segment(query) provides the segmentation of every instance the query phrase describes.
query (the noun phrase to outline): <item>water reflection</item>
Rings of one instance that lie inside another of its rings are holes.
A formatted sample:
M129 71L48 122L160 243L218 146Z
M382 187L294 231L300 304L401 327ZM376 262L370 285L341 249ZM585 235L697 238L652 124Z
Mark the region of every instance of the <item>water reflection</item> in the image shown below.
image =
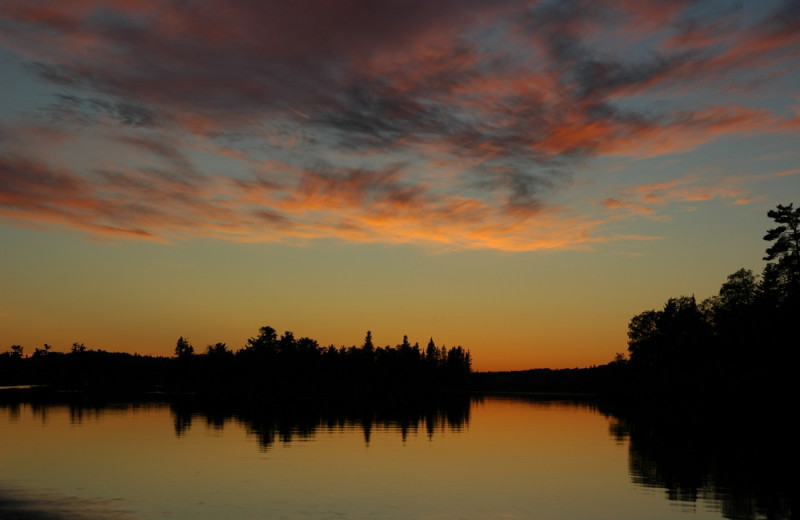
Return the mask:
M402 441L406 441L409 434L424 431L430 437L445 428L450 431L459 431L467 427L469 421L471 398L463 394L444 398L410 401L370 401L358 403L341 403L333 404L306 403L301 406L294 403L290 405L250 408L244 409L220 406L209 407L192 400L175 401L170 404L174 420L175 435L179 437L185 434L197 419L206 425L220 430L230 420L244 425L257 440L264 451L277 442L288 443L294 440L307 440L313 438L319 429L358 429L362 431L365 443L369 445L374 428L391 429L400 432Z
M664 490L668 500L686 504L695 504L702 500L715 506L723 517L735 520L788 519L792 517L792 497L790 472L794 473L793 455L795 442L788 429L780 425L785 419L751 410L712 410L694 411L661 409L658 413L609 411L609 433L619 440L629 442L629 469L632 482L640 486Z
M658 491L682 513L708 513L733 520L784 519L792 518L793 431L774 416L744 410L697 414L679 412L637 413L587 401L559 400L525 397L503 399L515 406L500 406L496 399L452 396L445 399L410 401L308 404L289 403L247 408L208 404L189 398L149 402L95 403L64 398L61 403L31 402L0 402L0 407L10 424L32 418L42 427L60 420L74 426L106 421L116 416L120 425L134 424L128 417L137 414L164 417L158 428L172 441L171 449L176 451L199 430L245 431L248 446L253 442L273 457L282 450L276 446L327 438L331 432L356 433L375 457L386 444L376 432L392 430L391 443L399 449L393 464L408 456L415 437L426 436L431 439L451 434L446 443L438 443L437 450L459 444L469 449L457 453L451 463L474 467L477 460L488 461L484 472L510 451L522 461L516 480L507 484L510 489L524 480L536 481L536 467L569 467L575 449L583 454L576 468L592 459L602 472L619 462L620 483L602 492L611 497L629 480L632 487ZM599 451L611 436L617 447L613 458L591 456L596 442ZM536 437L546 426L556 424L564 444L551 444L556 437ZM589 479L564 472L572 486ZM588 425L597 424L599 433L575 433ZM425 451L427 457L441 457L442 451ZM514 474L508 467L496 469L501 473ZM486 486L484 474L478 486ZM626 446L628 459L623 461Z
M377 428L396 430L404 443L410 434L417 434L423 430L430 439L439 431L459 432L468 426L471 403L482 398L465 395L451 395L432 398L407 400L386 400L342 401L322 403L312 402L269 403L262 406L239 407L218 403L209 403L189 396L160 400L113 403L102 401L91 402L76 396L62 396L59 401L50 400L8 401L0 403L0 409L5 409L11 422L19 419L21 403L26 402L32 414L41 425L47 425L49 413L66 408L69 413L70 423L77 426L86 421L95 421L107 414L121 414L146 410L156 407L169 406L173 418L175 435L179 438L187 433L196 422L220 431L229 421L241 424L254 436L262 449L267 449L277 442L288 443L294 440L311 440L319 429L358 429L362 431L365 443L369 444L373 430Z

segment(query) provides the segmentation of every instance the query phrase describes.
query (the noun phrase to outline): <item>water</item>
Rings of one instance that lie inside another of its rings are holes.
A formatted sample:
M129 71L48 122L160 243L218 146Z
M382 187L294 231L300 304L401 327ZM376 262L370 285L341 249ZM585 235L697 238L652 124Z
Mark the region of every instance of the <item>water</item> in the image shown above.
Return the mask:
M435 405L370 408L296 410L252 413L160 403L98 407L20 404L0 406L0 518L76 519L81 518L128 519L529 519L647 519L791 518L791 507L783 495L772 490L742 489L738 479L722 488L714 468L724 467L715 454L708 467L690 468L650 430L603 413L591 404L495 398L463 399ZM703 465L709 451L701 447ZM690 466L697 462L695 454L689 454Z

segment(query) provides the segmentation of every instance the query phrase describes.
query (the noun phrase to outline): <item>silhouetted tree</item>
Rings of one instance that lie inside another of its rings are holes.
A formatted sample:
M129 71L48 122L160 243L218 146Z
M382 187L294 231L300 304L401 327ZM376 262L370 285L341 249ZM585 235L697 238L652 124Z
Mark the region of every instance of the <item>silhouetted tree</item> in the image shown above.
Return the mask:
M366 397L375 395L423 393L466 387L465 375L470 373L470 355L462 347L436 349L433 345L432 366L425 365L418 344L411 346L406 336L401 345L376 348L369 330L362 346L320 348L318 342L308 337L297 338L288 330L279 339L273 327L260 327L258 336L249 339L246 346L234 354L224 342L209 346L199 355L183 335L176 342L173 358L157 358L87 349L76 341L68 354L48 354L49 344L28 358L24 358L22 346L14 345L10 352L0 354L0 385L32 383L92 392L165 389L169 391L198 393L223 399L238 398L254 402L290 398L314 398L332 396Z
M208 345L206 351L206 355L212 358L219 358L233 356L233 354L227 347L226 343L219 342L213 345Z
M792 371L797 319L800 314L800 210L789 204L768 212L769 217L780 225L768 231L764 239L775 243L766 250L765 260L769 261L759 279L749 269L741 269L728 276L717 294L697 305L693 296L669 299L661 311L649 310L632 317L628 329L630 359L625 372L640 389L646 388L663 397L672 393L673 388L684 387L683 397L693 394L742 399L756 399L788 393L788 383L794 379Z
M787 299L788 295L788 285L785 279L785 273L775 264L770 263L765 266L757 288L757 300L760 305L768 311L773 310Z
M696 362L698 356L710 343L712 329L697 305L694 296L689 297L684 296L677 298L670 298L661 311L647 311L636 316L631 320L628 331L630 360L633 365L674 369L679 366Z
M52 347L49 345L45 343L42 348L36 348L34 351L33 356L36 357L40 357L45 355L48 354Z
M259 333L256 337L252 337L247 340L247 344L244 349L259 354L273 354L277 353L277 333L275 329L268 326L264 326L259 329Z
M300 337L296 342L296 348L297 352L302 358L306 359L314 357L317 357L320 353L319 345L317 341L307 337Z
M794 347L797 343L797 324L800 313L800 208L793 208L793 203L786 206L778 205L776 210L770 210L767 215L780 225L768 231L764 239L775 243L767 249L764 259L770 262L765 267L758 287L757 306L761 336L761 344L770 351L770 366L762 359L760 363L763 378L768 371L775 377L779 371L784 375L773 379L794 379L789 367L793 366Z
M374 349L375 348L373 343L371 331L367 331L364 342L363 347L363 348L366 352L371 353Z
M425 353L425 359L426 363L430 365L434 365L438 364L439 356L439 351L431 337L427 345Z
M757 301L759 289L759 283L752 271L743 268L728 276L727 281L723 283L717 295L710 297L702 302L700 307L708 322L718 329L728 327L753 315L753 307Z
M194 353L194 348L185 338L180 336L176 343L175 351L175 356L179 358L186 358L191 357Z
M294 335L291 331L285 331L279 340L277 345L278 353L284 356L289 357L293 356L296 351L296 343Z
M460 346L456 346L447 351L446 366L449 373L454 376L470 374L471 369L471 354Z
M633 317L629 323L628 328L628 347L631 363L635 365L650 366L657 362L658 357L659 339L659 332L658 325L659 313L653 309L643 312Z
M778 267L786 272L789 281L794 291L800 282L800 207L793 209L793 202L786 206L778 205L776 210L770 210L767 215L780 225L769 230L763 239L775 243L766 250L767 255L763 259L769 261L775 261Z
M741 313L746 311L755 302L757 291L757 283L756 278L751 270L743 268L728 276L727 281L723 283L719 291L720 303L720 307L729 312L736 313Z

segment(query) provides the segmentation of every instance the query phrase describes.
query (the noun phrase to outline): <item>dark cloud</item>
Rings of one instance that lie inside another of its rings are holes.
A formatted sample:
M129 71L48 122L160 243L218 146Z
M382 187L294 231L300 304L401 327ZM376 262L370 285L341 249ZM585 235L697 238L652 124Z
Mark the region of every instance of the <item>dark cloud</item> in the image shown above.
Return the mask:
M71 197L85 190L88 184L82 177L73 175L66 172L55 171L23 158L15 158L3 155L0 159L0 205L24 209L30 205L41 203L50 196L62 199ZM46 194L45 198L38 196L36 192Z
M108 152L94 150L80 172L59 173L31 160L31 181L10 181L11 162L6 163L5 184L35 201L34 184L59 183L103 219L93 224L123 228L127 218L135 229L159 229L158 218L174 233L184 232L193 220L221 228L228 218L237 230L251 230L251 222L297 232L309 211L328 212L342 229L366 229L383 217L417 223L407 214L410 207L433 219L457 215L508 216L514 223L544 212L548 195L568 184L575 169L602 154L645 155L649 153L686 150L719 134L753 130L775 118L772 113L748 108L722 95L702 104L673 90L678 86L687 92L711 84L723 94L733 75L776 69L798 53L800 8L790 1L757 19L744 20L743 9L717 9L718 2L549 0L535 2L475 0L241 1L170 1L82 0L32 5L28 0L7 0L0 16L0 43L29 64L28 73L58 89L45 108L58 130L76 127L109 145ZM240 169L228 172L223 159L204 169L197 159L203 153L235 158ZM47 204L75 209L54 193ZM88 220L70 209L69 218L84 225ZM672 105L658 105L660 94L672 95ZM124 149L124 164L115 164L117 147ZM191 217L184 218L166 207L171 203ZM216 203L215 188L229 204ZM229 175L224 183L208 170ZM626 102L630 95L643 96L640 102Z
M116 237L131 236L152 240L161 240L200 235L234 239L243 236L260 236L264 239L275 239L273 230L292 228L291 220L277 210L245 200L237 200L242 194L213 179L196 179L191 183L182 182L175 173L150 170L107 170L95 172L91 178L66 170L54 169L43 163L26 159L0 156L0 218L28 220L48 224L64 225L94 234ZM237 201L232 207L229 201Z
M506 209L511 214L529 216L536 213L543 205L537 195L552 188L552 180L535 170L521 170L514 168L502 168L497 171L497 178L502 185L506 186L509 194L506 200Z
M253 209L252 214L258 219L267 223L273 226L286 227L292 227L292 222L288 218L274 211L263 208Z
M123 124L136 127L142 126L145 127L152 127L157 126L157 117L154 111L142 105L132 103L122 102L110 104L104 102L98 105L98 109L120 120Z
M593 57L582 59L576 62L570 74L571 78L574 82L574 88L575 96L579 99L603 100L623 89L629 89L634 92L643 90L650 83L664 77L668 77L672 73L691 61L693 53L677 53L671 56L653 55L647 60L631 63Z
M86 113L111 117L128 126L153 127L170 118L179 126L187 112L214 122L192 128L218 137L265 118L306 116L306 121L339 131L339 146L355 148L387 148L429 139L450 139L457 143L483 143L506 157L522 153L540 159L554 155L536 150L537 136L546 136L552 125L559 126L558 115L580 111L585 122L600 120L612 124L621 121L608 98L625 90L636 91L677 76L700 57L695 51L659 52L631 60L601 52L589 41L598 26L607 25L626 29L625 23L660 15L662 27L684 12L682 2L654 2L636 10L625 4L574 0L537 2L532 8L515 2L339 2L320 0L307 2L185 2L176 4L153 2L150 10L136 10L124 3L83 2L74 10L51 6L47 16L11 1L11 19L16 15L18 35L24 27L36 27L68 42L73 34L96 39L103 49L90 47L88 52L31 65L40 77L59 85L87 89L110 97L89 96L70 106ZM463 91L488 76L519 74L531 65L513 56L527 53L545 57L542 73L551 75L561 92L558 100L528 105L530 100L517 95L505 97L495 110L507 110L509 119L497 126L466 104L481 93ZM512 30L527 36L512 47L471 42L465 31L493 16L510 21ZM788 7L765 24L789 19L796 10ZM566 149L569 154L594 152L586 143ZM384 60L397 60L389 70L375 69ZM412 57L417 45L429 56Z
M524 13L522 20L522 28L551 58L551 66L557 67L580 60L589 50L582 43L589 22L608 18L609 13L603 3L577 0L565 0L563 1L546 1L538 3Z
M38 62L31 62L25 65L37 76L50 83L62 86L77 86L76 74L69 65Z
M425 136L439 137L450 134L457 121L443 107L430 100L411 96L392 87L390 83L382 79L367 84L363 83L351 86L339 97L337 105L314 117L314 123L336 130L340 136L338 142L340 147L361 149L370 148L390 148L403 139L412 138L416 140Z
M169 178L185 183L187 186L191 184L190 181L198 176L192 164L181 150L180 144L174 138L166 137L122 136L116 138L121 142L134 146L159 158L167 161L172 167L173 174Z
M341 204L356 207L368 207L385 203L407 205L416 202L421 206L424 202L424 188L403 182L403 164L398 164L377 170L371 170L360 168L343 168L321 163L316 166L303 172L296 193L297 200L307 203L336 200Z
M117 120L120 124L133 127L146 127L150 128L158 126L158 117L152 109L142 104L122 101L108 101L100 98L82 97L71 94L62 93L54 95L54 102L47 107L48 114L55 119L84 124L94 124L101 118L107 118Z
M260 112L289 104L326 105L331 92L339 88L342 67L357 66L376 53L408 44L430 32L454 32L462 21L497 8L495 2L364 1L342 2L326 0L300 2L248 1L233 3L213 0L200 2L149 2L149 8L134 9L125 2L81 2L70 10L53 4L41 10L27 9L22 2L10 2L7 16L19 40L34 39L38 43L42 33L71 45L74 36L98 40L98 47L90 46L71 56L68 61L59 56L53 61L33 64L40 77L60 85L88 85L96 91L146 103L186 105L215 114L244 106Z

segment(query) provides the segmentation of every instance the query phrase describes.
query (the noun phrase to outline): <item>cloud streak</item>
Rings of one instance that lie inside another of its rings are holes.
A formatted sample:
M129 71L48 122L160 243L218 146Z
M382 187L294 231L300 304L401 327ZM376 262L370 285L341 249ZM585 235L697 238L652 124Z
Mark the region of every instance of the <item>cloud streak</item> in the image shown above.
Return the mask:
M506 250L521 250L568 247L582 241L596 224L575 216L565 218L551 209L536 220L520 218L510 221L503 211L472 198L451 195L435 197L419 186L404 188L398 185L401 169L372 172L360 170L344 171L321 167L301 173L301 182L291 188L256 182L235 182L223 176L195 181L190 189L176 185L175 180L153 171L102 172L90 179L67 171L51 170L45 166L25 160L3 160L0 165L0 216L12 220L46 226L56 224L106 237L152 240L180 240L201 236L244 242L285 240L289 237L301 241L333 237L362 242L415 243L435 248L492 248Z
M798 74L800 13L791 3L766 3L758 9L717 8L714 2L534 2L472 0L467 2L263 2L145 2L78 0L69 3L9 1L0 17L0 44L14 59L23 80L49 90L47 101L18 110L1 107L12 116L0 133L0 214L8 221L73 227L97 235L172 240L204 236L243 241L311 240L324 237L448 247L523 250L585 246L619 237L608 229L623 206L639 215L664 202L705 200L699 191L652 198L633 186L595 206L600 213L579 211L558 200L590 161L605 155L641 159L693 151L722 137L797 133L798 114L784 103L757 103L743 94L742 84L778 91L782 80ZM36 139L46 129L83 151L80 156ZM739 186L731 196L744 201L752 198Z

